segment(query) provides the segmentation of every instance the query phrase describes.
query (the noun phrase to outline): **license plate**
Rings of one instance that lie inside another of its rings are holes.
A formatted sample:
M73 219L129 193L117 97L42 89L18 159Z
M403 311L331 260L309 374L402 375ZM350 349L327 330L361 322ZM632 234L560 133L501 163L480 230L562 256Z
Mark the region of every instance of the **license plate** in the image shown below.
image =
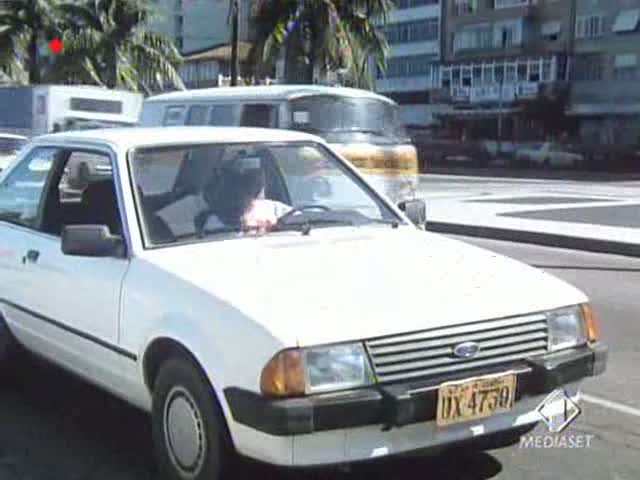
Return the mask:
M436 422L438 426L446 426L454 424L492 416L499 413L511 410L514 402L516 386L516 374L503 374L502 375L481 377L458 382L450 382L442 384L439 388Z

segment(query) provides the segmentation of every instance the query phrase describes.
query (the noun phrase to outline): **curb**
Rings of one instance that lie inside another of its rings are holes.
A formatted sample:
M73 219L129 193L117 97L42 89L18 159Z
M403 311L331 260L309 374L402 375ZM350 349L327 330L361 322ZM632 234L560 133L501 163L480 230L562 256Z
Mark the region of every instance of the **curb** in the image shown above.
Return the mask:
M465 236L532 244L544 246L618 255L633 257L640 257L640 244L594 239L557 234L508 229L502 228L429 221L426 226L428 231L436 233L444 233Z

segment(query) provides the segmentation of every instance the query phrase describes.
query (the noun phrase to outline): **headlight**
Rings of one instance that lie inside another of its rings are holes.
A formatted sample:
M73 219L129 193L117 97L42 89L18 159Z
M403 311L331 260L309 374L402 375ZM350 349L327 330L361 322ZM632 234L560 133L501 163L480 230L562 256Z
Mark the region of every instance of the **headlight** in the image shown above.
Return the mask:
M583 313L583 308L580 306L575 306L552 311L547 313L549 332L549 347L550 351L555 351L569 348L585 344L587 339L585 320Z
M264 395L282 397L288 397L342 390L370 385L375 381L364 346L358 343L300 349L285 350L273 357L263 370L261 378L261 389Z

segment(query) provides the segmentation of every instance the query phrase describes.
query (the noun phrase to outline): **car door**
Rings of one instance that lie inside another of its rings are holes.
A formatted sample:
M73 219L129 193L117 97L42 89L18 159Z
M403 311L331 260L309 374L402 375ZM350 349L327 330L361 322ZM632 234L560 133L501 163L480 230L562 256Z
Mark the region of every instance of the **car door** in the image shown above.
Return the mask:
M25 154L6 175L0 184L0 313L18 339L39 350L43 345L37 330L38 325L36 307L32 302L36 289L35 278L30 274L31 270L27 264L36 259L30 247L42 235L38 230L39 218L46 185L52 173L56 158L60 155L60 149L53 147L37 147L29 150Z
M113 234L123 235L123 224L114 187L114 169L104 169L104 164L113 164L113 154L99 148L63 148L57 166L45 191L38 233L31 236L24 245L25 269L32 291L23 293L23 300L33 312L39 324L35 326L50 339L51 354L56 361L81 374L89 373L91 378L108 386L117 384L123 360L133 356L118 348L120 304L122 283L129 263L126 258L72 256L64 254L61 247L61 233L66 225L106 224ZM70 173L79 170L68 167L78 163L87 163L88 171L96 173L79 181L69 177Z

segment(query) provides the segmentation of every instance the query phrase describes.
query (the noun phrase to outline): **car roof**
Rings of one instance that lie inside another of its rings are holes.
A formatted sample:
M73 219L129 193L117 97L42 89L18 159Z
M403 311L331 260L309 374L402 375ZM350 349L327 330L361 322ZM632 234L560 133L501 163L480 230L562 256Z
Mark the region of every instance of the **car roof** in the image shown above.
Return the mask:
M153 127L149 128L139 127L94 129L64 132L40 136L35 139L34 143L56 143L87 142L108 143L120 148L127 149L145 146L160 146L211 143L244 143L277 142L292 142L309 141L322 143L323 139L306 133L281 129L270 129L239 127L180 126L179 126L174 127Z
M24 136L15 134L9 133L0 132L0 138L5 139L27 140L28 140L28 138Z
M396 104L391 99L367 90L342 87L334 87L318 85L271 85L269 86L222 87L187 90L167 93L149 97L144 103L179 101L238 99L257 100L279 100L312 95L337 95L352 98L377 99L392 104Z

